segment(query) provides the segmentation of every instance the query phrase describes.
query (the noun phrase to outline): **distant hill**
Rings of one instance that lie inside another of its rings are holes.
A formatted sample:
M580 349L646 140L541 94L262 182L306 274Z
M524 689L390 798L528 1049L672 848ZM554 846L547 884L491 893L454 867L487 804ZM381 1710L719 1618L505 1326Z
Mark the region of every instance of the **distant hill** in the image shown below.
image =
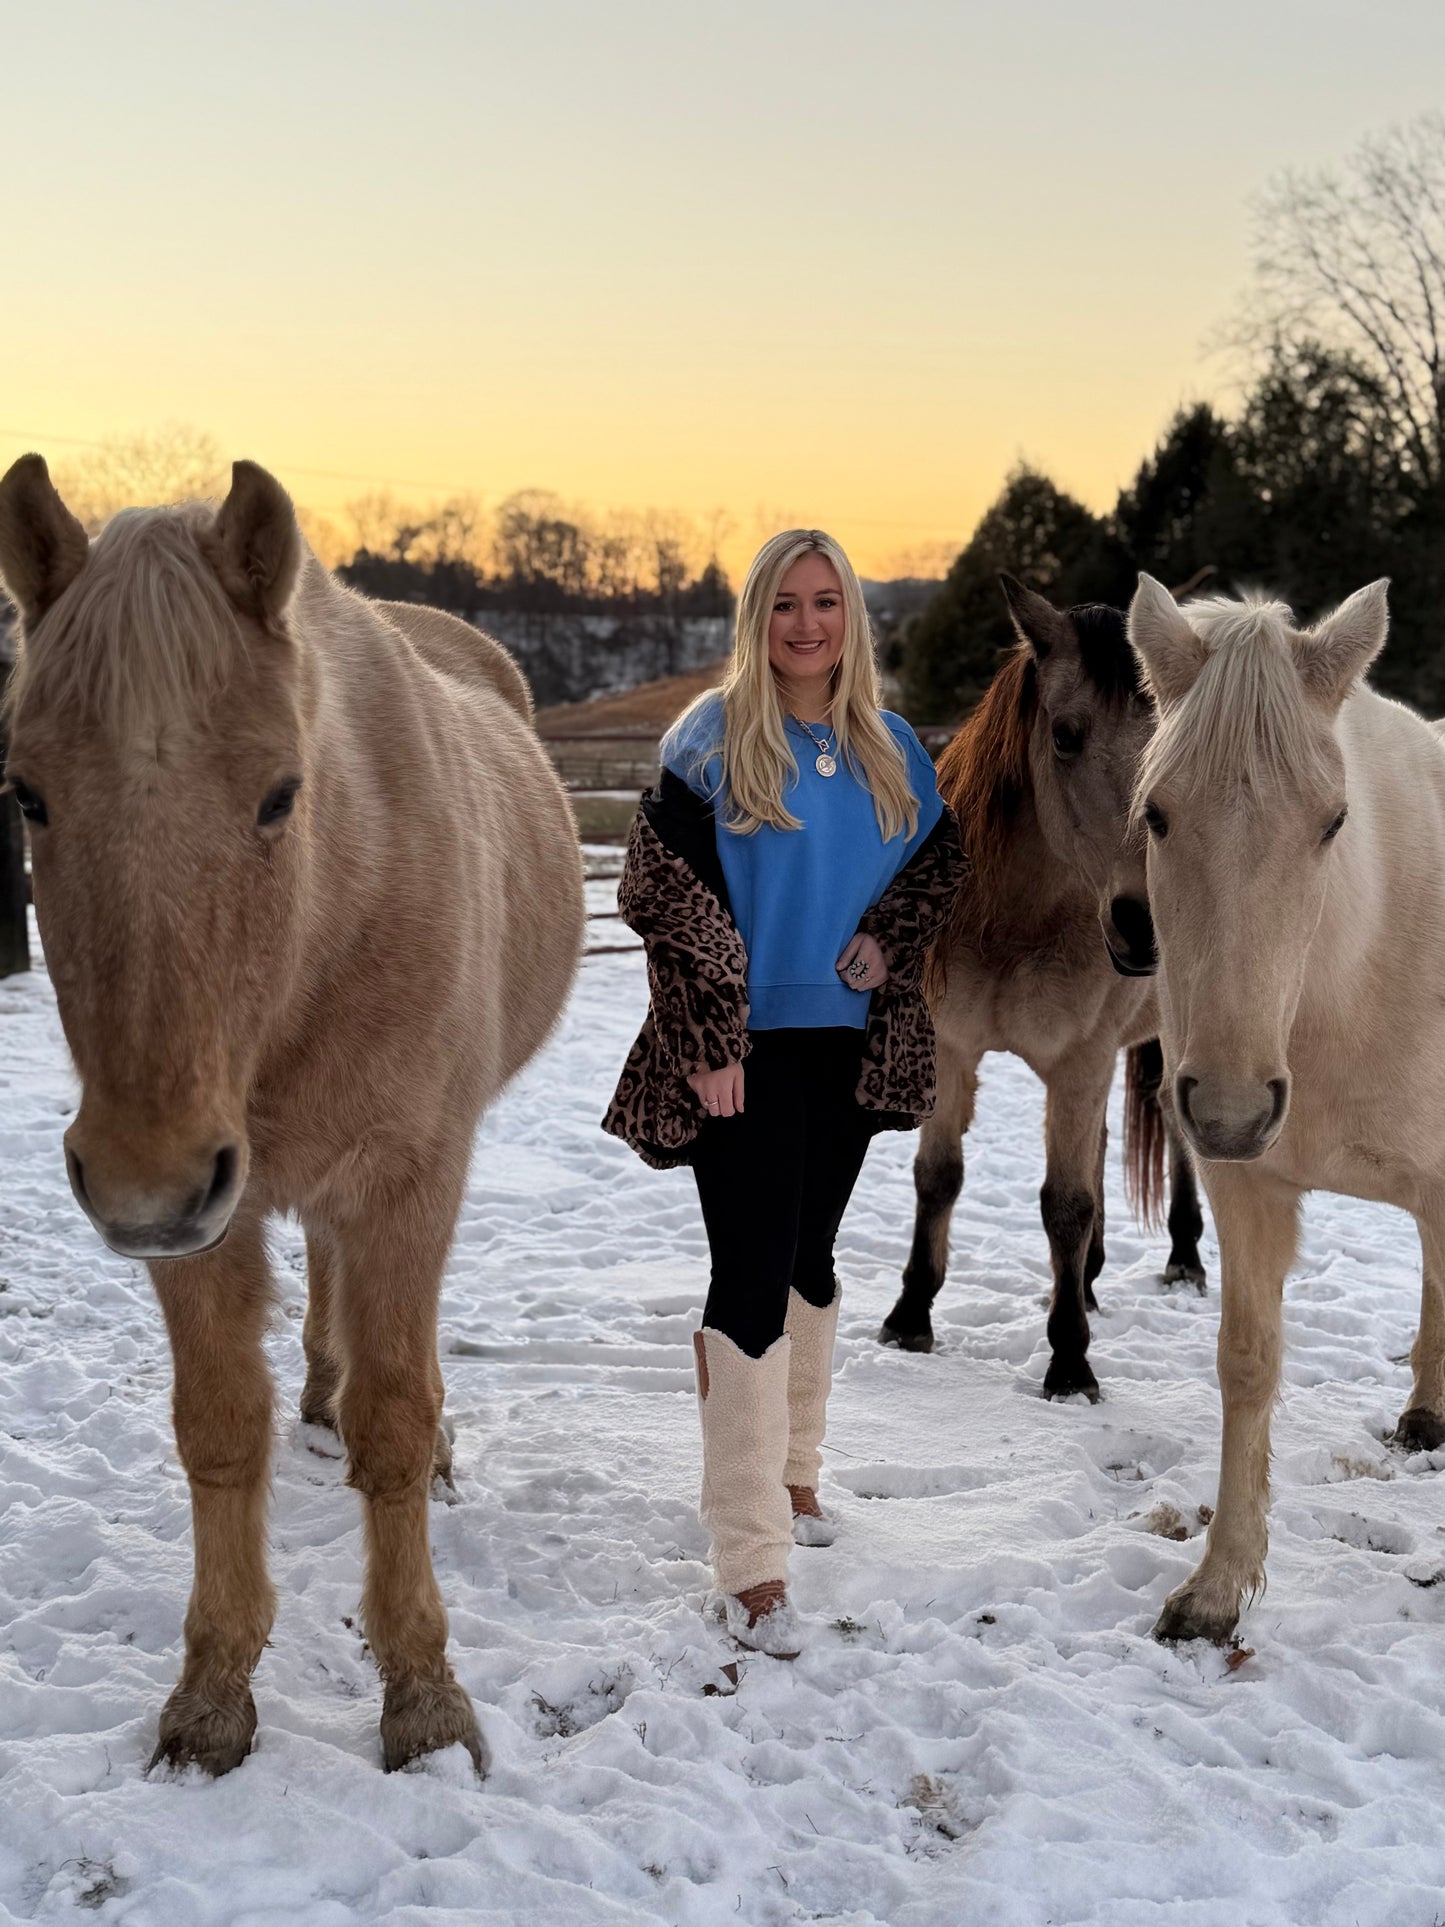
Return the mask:
M643 683L630 690L608 694L583 702L559 704L539 709L536 718L537 731L544 739L580 735L635 735L657 740L682 708L703 691L720 683L727 659L721 659L684 673Z

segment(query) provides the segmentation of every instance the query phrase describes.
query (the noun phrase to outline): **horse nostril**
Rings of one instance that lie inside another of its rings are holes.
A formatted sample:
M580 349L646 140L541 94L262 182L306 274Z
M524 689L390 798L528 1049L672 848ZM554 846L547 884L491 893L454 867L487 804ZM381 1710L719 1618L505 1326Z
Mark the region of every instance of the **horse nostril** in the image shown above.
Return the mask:
M1154 950L1154 933L1151 915L1147 903L1137 899L1120 896L1110 902L1110 916L1115 928L1124 939L1132 955L1152 954Z
M77 1199L84 1207L89 1208L89 1202L84 1179L84 1169L81 1161L75 1153L67 1148L65 1154L69 1179Z
M1182 1119L1187 1122L1192 1122L1190 1107L1190 1096L1197 1083L1197 1079L1181 1075L1175 1079L1175 1096L1176 1106Z
M1271 1094L1272 1104L1270 1123L1271 1128L1277 1124L1283 1115L1288 1096L1288 1080L1284 1078L1270 1079L1267 1086Z
M202 1208L203 1214L213 1208L225 1198L233 1185L238 1164L238 1153L235 1145L226 1145L216 1154L212 1181Z

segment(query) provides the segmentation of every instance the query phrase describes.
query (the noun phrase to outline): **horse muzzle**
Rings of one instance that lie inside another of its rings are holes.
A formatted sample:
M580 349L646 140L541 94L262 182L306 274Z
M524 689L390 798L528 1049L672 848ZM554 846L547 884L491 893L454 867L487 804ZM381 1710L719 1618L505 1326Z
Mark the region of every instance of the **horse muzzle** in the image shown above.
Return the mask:
M1289 1106L1289 1077L1276 1077L1259 1084L1196 1076L1182 1070L1173 1081L1176 1110L1183 1131L1199 1157L1212 1162L1247 1162L1258 1158L1270 1149L1282 1130Z
M67 1142L66 1162L73 1193L95 1229L110 1249L130 1259L157 1260L196 1256L217 1246L225 1236L244 1187L247 1162L243 1146L228 1142L189 1161L194 1169L171 1182L138 1182L134 1176L123 1178L98 1158L85 1159Z

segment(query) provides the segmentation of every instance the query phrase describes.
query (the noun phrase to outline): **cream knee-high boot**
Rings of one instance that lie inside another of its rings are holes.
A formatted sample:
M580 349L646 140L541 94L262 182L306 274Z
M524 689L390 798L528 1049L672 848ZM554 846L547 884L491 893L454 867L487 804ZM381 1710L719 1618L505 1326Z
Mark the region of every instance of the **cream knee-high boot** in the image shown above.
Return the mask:
M778 1608L783 1606L792 1536L791 1510L784 1479L789 1437L788 1390L791 1343L786 1333L759 1359L750 1357L722 1332L706 1326L694 1335L703 1453L701 1516L711 1535L712 1561L718 1590L725 1598L730 1630L756 1645L765 1619L784 1631ZM765 1596L739 1614L734 1611L739 1596L757 1588L765 1588ZM755 1624L748 1623L760 1605Z
M817 1499L827 1400L831 1387L834 1349L842 1289L836 1289L831 1303L825 1308L816 1307L794 1290L789 1291L785 1330L791 1341L788 1389L789 1443L783 1480L789 1489L795 1540L802 1545L828 1545L836 1535L834 1524L823 1515Z

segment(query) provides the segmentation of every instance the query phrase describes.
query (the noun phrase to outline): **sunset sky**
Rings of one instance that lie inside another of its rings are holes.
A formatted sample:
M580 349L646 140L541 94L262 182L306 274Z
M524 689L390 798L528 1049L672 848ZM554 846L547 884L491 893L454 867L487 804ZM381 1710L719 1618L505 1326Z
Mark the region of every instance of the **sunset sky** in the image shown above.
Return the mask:
M344 503L379 486L420 502L464 489L491 501L526 485L594 505L727 513L734 569L771 528L797 519L831 528L866 573L890 572L911 550L964 538L1013 462L1026 457L1102 508L1182 400L1229 393L1230 362L1204 349L1249 280L1249 198L1282 168L1338 164L1366 133L1445 104L1445 9L1435 0L1232 0L1203 6L1035 0L988 6L915 0L790 0L726 5L249 0L247 5L74 2L2 7L6 200L0 326L0 465L32 446L73 465L93 439L183 421L275 469L301 503L344 525Z

